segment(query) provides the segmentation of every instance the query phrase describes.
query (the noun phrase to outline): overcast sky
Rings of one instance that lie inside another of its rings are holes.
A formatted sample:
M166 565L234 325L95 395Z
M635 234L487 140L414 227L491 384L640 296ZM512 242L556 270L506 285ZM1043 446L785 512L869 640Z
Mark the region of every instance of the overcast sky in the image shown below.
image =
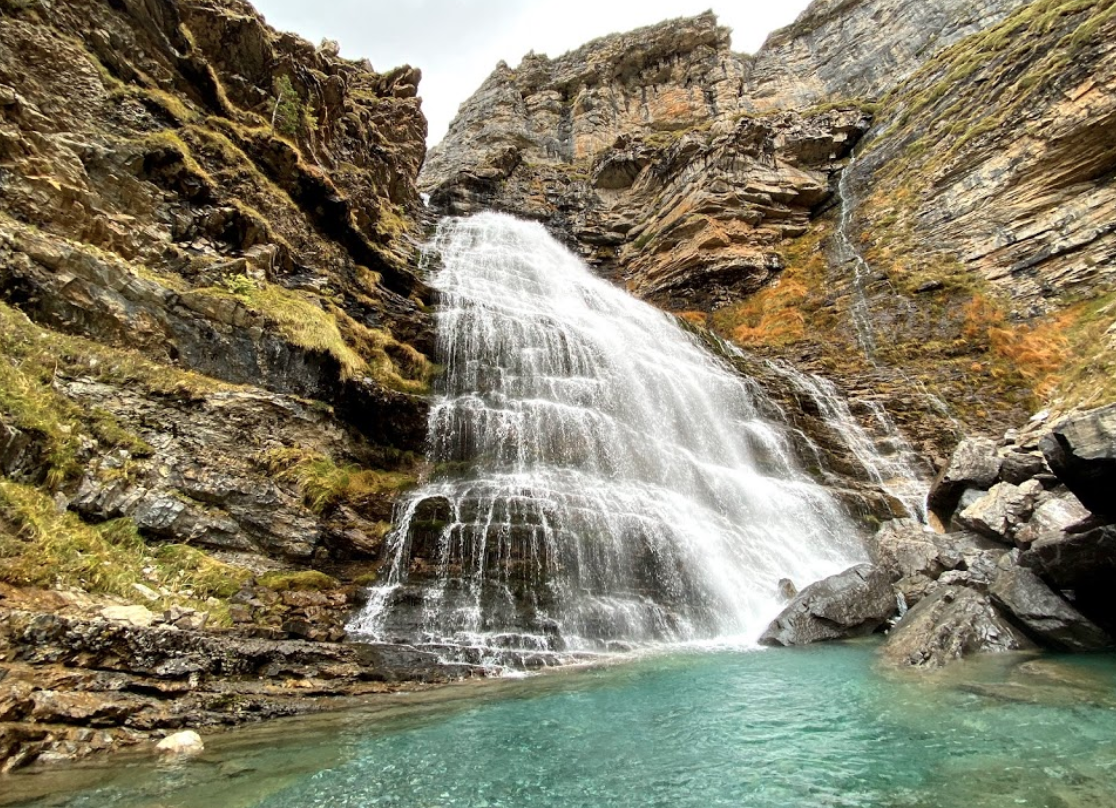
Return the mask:
M316 43L323 38L338 40L346 58L368 58L379 72L406 62L423 70L420 94L429 124L431 145L442 138L459 105L475 91L501 58L514 67L529 50L555 57L606 33L627 30L671 18L698 14L711 8L711 0L641 0L637 3L593 0L375 0L251 0L274 28L295 32ZM712 7L722 24L733 28L733 50L747 52L757 51L768 33L791 22L807 5L809 0L713 0Z

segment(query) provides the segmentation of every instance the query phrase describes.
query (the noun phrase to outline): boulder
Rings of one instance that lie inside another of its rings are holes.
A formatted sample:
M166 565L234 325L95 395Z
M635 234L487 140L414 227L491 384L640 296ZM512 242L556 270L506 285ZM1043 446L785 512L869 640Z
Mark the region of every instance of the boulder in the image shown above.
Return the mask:
M986 438L967 438L959 443L946 467L941 471L932 485L928 498L928 506L944 523L948 522L966 488L988 489L995 483L1000 472L1003 459L998 456L996 442Z
M1063 532L1045 536L1037 540L1021 555L1020 564L1037 572L1057 587L1065 589L1078 589L1084 587L1111 587L1111 582L1116 581L1116 525L1108 525L1079 533Z
M990 590L993 602L1016 620L1028 634L1043 645L1066 651L1087 651L1100 649L1111 645L1111 638L1101 629L1085 617L1051 589L1032 571L1023 567L1014 566L999 573Z
M155 746L158 753L182 756L195 755L204 751L204 744L198 733L192 730L185 730L165 737Z
M1051 468L1061 481L1093 512L1110 519L1116 519L1116 456L1116 404L1073 416L1058 423L1039 444Z
M1050 470L1042 455L1015 451L1003 456L999 478L1003 482L1019 485L1040 475L1049 474Z
M1019 486L1004 482L997 483L982 497L955 516L955 523L995 540L1011 544L1016 531L1031 515L1037 498L1042 489L1042 485L1032 479Z
M887 521L880 527L869 546L874 563L891 572L895 579L921 574L936 578L943 570L956 568L961 558L942 545L941 534L930 531L915 519L897 519Z
M959 586L942 586L927 596L907 612L891 633L881 652L883 662L898 667L939 668L975 653L1012 651L1035 648L1034 643L1004 619L995 609L987 596L971 588Z
M861 564L805 587L770 625L759 640L761 644L783 646L800 645L822 640L859 636L872 633L897 612L897 603L887 572L870 564Z
M908 604L913 605L928 593L942 576L953 575L951 580L977 586L984 586L991 582L997 562L1006 550L1001 545L975 533L961 531L949 533L935 533L914 520L904 519L885 522L868 546L874 563L889 572L897 590L901 593Z
M1068 593L1072 598L1074 607L1111 634L1116 635L1116 597L1113 593L1113 583L1116 579L1116 525L1108 525L1079 532L1065 532L1044 536L1033 543L1020 557L1020 564L1032 570L1053 586Z
M1029 520L1016 531L1014 538L1017 545L1024 548L1028 547L1040 538L1064 533L1076 526L1086 524L1092 515L1074 494L1065 489L1055 492L1047 492L1039 497L1035 508Z

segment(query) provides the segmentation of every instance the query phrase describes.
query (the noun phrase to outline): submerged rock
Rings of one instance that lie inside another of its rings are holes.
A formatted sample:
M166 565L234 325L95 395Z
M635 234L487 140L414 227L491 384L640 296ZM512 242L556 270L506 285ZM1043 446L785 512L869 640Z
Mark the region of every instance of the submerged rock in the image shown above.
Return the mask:
M807 644L816 641L858 636L872 633L897 611L897 603L887 572L870 564L861 564L811 585L802 591L771 624L759 640L761 644L786 646Z
M908 611L892 632L880 653L885 663L900 667L938 668L975 653L1023 650L1034 648L1035 644L1002 617L993 606L988 596L963 586L943 586L929 595Z
M199 734L192 730L186 730L167 736L156 745L156 751L160 753L182 756L196 755L204 751L205 746Z

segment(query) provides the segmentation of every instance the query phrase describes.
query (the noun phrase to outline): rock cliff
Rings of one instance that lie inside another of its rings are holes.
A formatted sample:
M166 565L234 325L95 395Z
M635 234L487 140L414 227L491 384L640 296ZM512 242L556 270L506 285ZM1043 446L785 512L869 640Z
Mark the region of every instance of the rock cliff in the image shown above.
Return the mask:
M0 758L9 764L129 742L191 722L228 723L255 715L253 681L263 674L277 694L262 714L315 708L315 699L280 705L284 682L314 678L329 659L348 667L337 693L359 691L371 679L408 679L407 671L335 646L365 578L373 577L395 494L415 480L424 443L432 332L428 294L413 264L421 206L415 180L424 157L426 125L415 93L420 72L406 66L384 73L272 28L245 2L197 0L5 0L0 3L0 559ZM122 647L162 649L162 672L134 667L130 652L109 653L109 641L75 662L44 651L99 635L119 637ZM202 643L230 658L249 653L259 669L198 668L182 655ZM106 728L93 743L84 727L95 714ZM59 662L91 669L76 679L58 673ZM190 694L178 709L158 702ZM33 594L48 586L63 599Z
M942 2L815 2L794 24L773 34L754 57L731 53L727 31L709 14L604 38L553 60L529 53L515 70L502 63L463 108L444 141L433 149L420 180L435 206L453 213L491 206L544 221L601 270L640 296L702 324L755 352L782 356L838 378L854 395L882 401L934 456L946 453L961 429L1000 433L1046 402L1064 411L1112 399L1101 374L1111 377L1111 184L1109 40L1112 4L1051 1Z

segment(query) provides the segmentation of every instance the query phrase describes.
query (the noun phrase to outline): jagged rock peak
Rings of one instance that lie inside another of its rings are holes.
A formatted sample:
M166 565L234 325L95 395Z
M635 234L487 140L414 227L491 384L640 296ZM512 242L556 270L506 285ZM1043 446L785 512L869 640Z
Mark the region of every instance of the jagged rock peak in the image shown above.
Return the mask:
M555 59L529 52L514 70L503 61L460 110L444 140L430 151L424 170L427 185L435 186L456 172L515 147L534 160L568 162L597 153L625 131L676 131L711 122L738 107L744 58L730 52L730 29L718 25L715 15L709 12L695 17L677 19L625 33L604 36Z
M475 94L462 105L445 139L430 151L423 173L423 186L429 191L462 171L474 171L477 166L524 159L541 163L569 163L595 155L626 133L678 132L704 127L723 134L744 114L790 109L804 110L821 103L878 98L936 53L963 37L1005 17L1026 0L817 0L791 25L772 34L755 57L732 53L729 29L720 25L712 12L602 37L555 59L531 53L514 70L502 61Z

